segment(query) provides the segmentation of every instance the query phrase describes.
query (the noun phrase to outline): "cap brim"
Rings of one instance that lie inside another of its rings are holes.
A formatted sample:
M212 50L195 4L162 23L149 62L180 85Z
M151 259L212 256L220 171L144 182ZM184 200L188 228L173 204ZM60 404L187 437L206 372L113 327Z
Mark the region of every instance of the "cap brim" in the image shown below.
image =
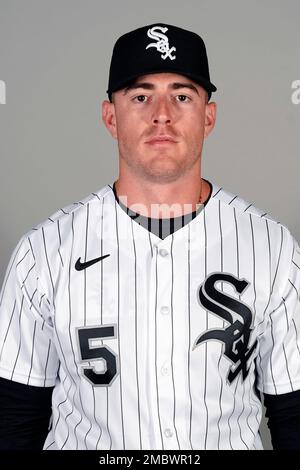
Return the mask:
M138 73L134 74L119 82L112 88L105 91L110 94L123 88L127 86L132 80L144 75L159 73L174 73L182 75L187 77L194 81L201 86L208 92L211 93L217 91L217 89L214 84L202 77L191 73L186 73L181 70L177 70L173 68L169 69L165 67L162 69L156 69L149 71L145 70Z

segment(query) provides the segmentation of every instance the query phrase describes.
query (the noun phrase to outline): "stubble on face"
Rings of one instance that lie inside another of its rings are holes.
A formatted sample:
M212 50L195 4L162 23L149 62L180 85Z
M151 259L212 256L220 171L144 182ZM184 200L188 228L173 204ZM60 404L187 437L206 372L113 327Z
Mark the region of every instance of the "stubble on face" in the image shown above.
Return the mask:
M169 144L170 148L145 149L143 155L134 151L132 143L127 141L126 136L118 141L120 158L128 167L133 172L140 178L153 183L167 183L176 181L185 174L189 172L200 159L200 152L196 145L187 157L172 155L172 146L178 144Z

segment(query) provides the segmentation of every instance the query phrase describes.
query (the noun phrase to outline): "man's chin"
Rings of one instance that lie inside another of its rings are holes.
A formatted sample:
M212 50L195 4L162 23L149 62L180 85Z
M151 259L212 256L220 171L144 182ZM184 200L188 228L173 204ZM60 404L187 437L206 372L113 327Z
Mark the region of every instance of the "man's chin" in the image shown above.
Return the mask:
M178 168L174 169L174 168L165 169L159 168L150 168L152 169L147 168L143 173L143 175L147 180L152 182L155 183L161 183L161 184L173 182L179 179L182 174L183 174L182 170L178 170Z

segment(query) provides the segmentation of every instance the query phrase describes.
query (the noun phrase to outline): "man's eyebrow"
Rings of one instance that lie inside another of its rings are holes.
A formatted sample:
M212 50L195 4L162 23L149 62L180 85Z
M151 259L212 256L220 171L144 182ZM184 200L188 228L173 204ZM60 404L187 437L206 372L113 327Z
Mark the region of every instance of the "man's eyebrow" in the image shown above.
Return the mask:
M142 89L146 89L150 90L155 88L156 87L152 84L147 82L139 82L131 84L126 87L125 87L123 95L126 95L128 91L135 89L142 88Z
M176 83L172 83L171 88L176 90L182 88L187 88L193 91L197 94L199 94L197 88L191 83L183 82L185 83L178 82L174 82Z
M153 90L155 89L155 85L151 83L147 82L138 82L129 85L125 87L123 95L125 96L126 95L128 91L135 89L140 89L138 88L149 90ZM183 88L187 88L193 91L199 95L197 88L191 83L183 82L175 82L170 84L169 84L168 88L170 88L174 90L182 89Z

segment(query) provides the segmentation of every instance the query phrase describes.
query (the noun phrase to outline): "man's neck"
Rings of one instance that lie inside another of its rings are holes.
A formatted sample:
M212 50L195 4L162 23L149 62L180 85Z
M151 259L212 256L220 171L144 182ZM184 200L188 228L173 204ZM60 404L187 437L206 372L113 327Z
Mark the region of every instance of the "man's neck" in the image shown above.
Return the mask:
M115 190L120 201L131 210L147 217L158 218L167 218L176 217L196 211L200 205L206 202L210 194L210 186L207 181L198 176L196 180L184 184L176 182L171 184L147 184L141 183L134 185L128 180L120 178L115 182Z

